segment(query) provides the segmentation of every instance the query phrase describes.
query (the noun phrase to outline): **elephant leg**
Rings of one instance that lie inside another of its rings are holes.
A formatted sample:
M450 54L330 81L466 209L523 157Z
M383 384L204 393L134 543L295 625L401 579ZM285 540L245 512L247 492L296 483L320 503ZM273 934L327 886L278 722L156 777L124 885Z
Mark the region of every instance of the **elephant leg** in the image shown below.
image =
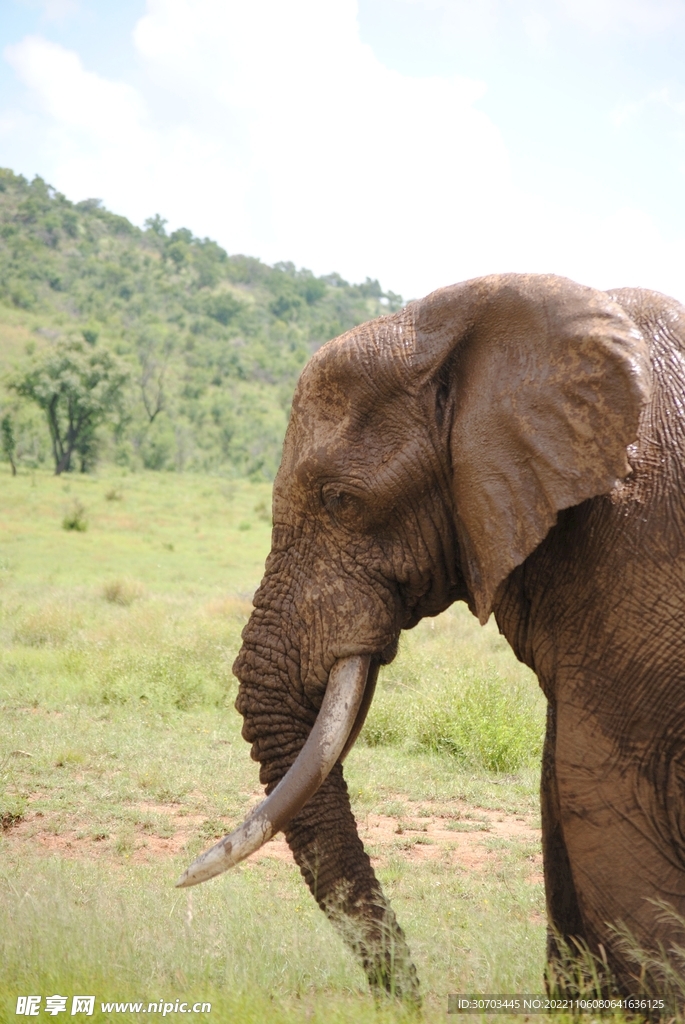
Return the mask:
M625 727L616 710L625 715L631 711L615 697L611 702L613 721L606 710L611 694L600 707L606 718L588 714L586 692L557 705L556 772L563 831L589 949L608 963L618 990L632 995L650 985L659 992L659 959L669 971L682 972L682 964L677 950L685 946L685 844L681 835L685 792L680 771L681 747L676 716L673 742L639 746L639 737L628 754L621 751L620 742L627 744ZM619 734L618 741L609 733L609 722ZM648 961L656 965L654 973L643 965Z
M420 1004L418 980L404 935L376 877L358 833L341 767L338 763L320 789L288 826L285 834L302 874L317 902L361 960L373 991L383 990L410 1003Z
M556 737L556 703L551 699L548 703L546 731L542 761L541 786L541 811L543 862L548 924L547 935L548 987L558 991L564 989L572 967L568 962L568 952L578 949L573 940L587 941L579 907L567 849L562 828L555 759Z

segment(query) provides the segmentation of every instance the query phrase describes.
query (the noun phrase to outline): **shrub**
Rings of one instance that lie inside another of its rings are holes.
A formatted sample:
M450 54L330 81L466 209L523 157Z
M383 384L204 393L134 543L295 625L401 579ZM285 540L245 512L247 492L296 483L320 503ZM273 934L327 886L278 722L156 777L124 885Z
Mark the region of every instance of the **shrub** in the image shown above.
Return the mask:
M405 695L396 692L389 695L382 692L377 692L374 698L371 711L368 717L362 733L362 739L370 747L399 745L411 736L411 725L408 719L408 714L410 703L404 699Z
M462 692L446 686L417 717L416 739L423 749L447 752L463 764L496 772L515 772L538 758L541 754L542 740L541 723L531 695L522 686L506 682L494 674L474 679Z
M134 580L126 579L115 579L106 583L103 587L103 596L108 602L126 607L130 606L134 600L138 599L143 596L144 590L143 585Z
M63 529L70 531L85 532L88 527L85 508L79 500L75 499L63 519L62 524Z
M380 685L362 734L362 739L368 746L402 745L449 755L465 767L494 772L515 773L540 757L544 730L544 716L538 694L532 687L515 680L505 680L485 669L460 670L442 680L427 673L428 679Z
M26 801L23 797L7 794L0 794L0 831L6 831L20 823L24 817L26 806Z

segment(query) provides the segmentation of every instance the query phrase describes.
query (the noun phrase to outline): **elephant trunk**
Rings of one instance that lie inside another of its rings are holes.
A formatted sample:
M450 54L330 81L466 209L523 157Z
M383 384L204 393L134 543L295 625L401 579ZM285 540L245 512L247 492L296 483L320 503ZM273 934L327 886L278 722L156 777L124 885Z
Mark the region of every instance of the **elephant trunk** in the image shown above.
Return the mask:
M337 660L330 673L328 684L319 714L309 736L294 763L274 790L248 817L239 828L206 851L189 866L176 884L180 887L188 887L206 881L232 867L257 850L291 821L323 784L336 762L346 756L361 729L369 707L375 680L375 672L370 672L370 656L352 656Z
M382 656L377 654L340 655L336 661L326 656L327 649L346 645L312 627L289 597L289 575L276 562L255 597L255 610L243 633L243 645L233 669L241 684L235 706L244 718L243 737L252 744L251 756L260 763L260 779L269 796L238 830L197 861L180 880L180 885L192 885L218 874L258 848L281 829L313 897L359 958L374 990L386 990L415 1004L420 1001L416 974L403 933L382 890L357 831L341 763L361 729L372 696ZM388 644L359 643L359 647L380 651ZM351 625L347 631L358 637L368 630Z

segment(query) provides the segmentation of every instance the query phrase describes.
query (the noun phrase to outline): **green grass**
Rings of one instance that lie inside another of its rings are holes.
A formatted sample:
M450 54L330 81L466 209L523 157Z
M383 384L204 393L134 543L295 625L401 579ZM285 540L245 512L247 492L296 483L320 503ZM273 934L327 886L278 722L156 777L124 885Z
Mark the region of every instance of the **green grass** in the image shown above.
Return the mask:
M515 661L508 645L491 622L484 631L463 605L455 605L436 620L425 620L413 631L403 637L401 657L383 673L362 738L369 746L399 745L409 749L428 750L449 754L460 766L495 772L511 773L539 762L543 732L543 702L531 672Z
M1 593L24 596L41 608L50 594L78 602L92 588L99 591L109 578L134 577L156 594L169 598L251 593L260 581L271 530L263 510L270 500L269 484L250 484L218 477L153 473L54 476L38 471L15 478L1 476L0 567ZM89 523L86 533L63 531L61 522L78 500Z
M293 864L259 856L207 886L181 893L172 884L191 858L239 820L259 794L258 776L233 707L237 685L230 670L269 545L269 486L212 477L116 473L58 478L40 472L0 479L0 820L0 1020L13 1019L17 994L94 993L101 1000L197 999L212 1002L214 1019L238 1021L395 1021L403 1018L399 1007L374 1007L361 970L318 909ZM357 819L383 814L398 822L393 838L370 850L405 931L421 977L427 1020L443 1020L448 992L541 991L544 965L544 907L537 842L513 838L504 843L484 828L483 813L502 812L535 822L543 703L533 676L517 663L492 623L483 630L463 607L455 607L435 621L426 621L404 637L400 656L383 674L366 728L345 767ZM433 843L419 828L429 814L443 818L457 844L467 831L480 860L474 869L447 846L427 857L413 856ZM61 521L77 501L83 507L88 530L64 530Z

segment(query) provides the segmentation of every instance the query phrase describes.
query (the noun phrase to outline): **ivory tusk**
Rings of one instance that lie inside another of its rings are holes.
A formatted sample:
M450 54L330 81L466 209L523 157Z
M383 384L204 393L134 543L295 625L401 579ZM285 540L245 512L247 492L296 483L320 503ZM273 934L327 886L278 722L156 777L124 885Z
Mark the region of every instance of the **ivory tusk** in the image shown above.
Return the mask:
M380 665L378 661L375 661L368 670L366 683L361 703L355 720L339 758L340 762L344 762L347 756L354 745L363 727L370 708L375 691Z
M273 791L232 834L226 836L191 864L176 883L177 887L187 887L201 883L232 867L261 847L293 818L320 787L343 752L350 748L347 741L359 720L371 661L370 656L352 656L337 660L331 671L321 708L309 736L294 763Z

